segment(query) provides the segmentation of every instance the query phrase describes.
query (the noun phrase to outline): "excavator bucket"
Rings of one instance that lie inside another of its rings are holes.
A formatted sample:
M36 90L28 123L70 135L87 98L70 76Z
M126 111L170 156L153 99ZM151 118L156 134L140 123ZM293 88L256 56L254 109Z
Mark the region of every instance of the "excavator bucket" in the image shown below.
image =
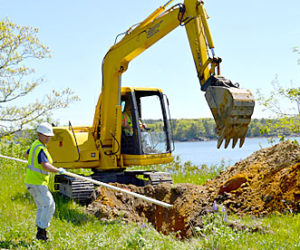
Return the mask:
M248 126L251 120L251 116L253 113L255 103L254 98L250 90L237 88L238 87L213 86L209 86L206 91L205 96L214 118L216 123L216 131L218 138L217 148L221 148L220 147L224 139L225 141L225 147L226 149L231 139L233 139L232 148L234 148L240 138L239 146L242 147L248 130Z

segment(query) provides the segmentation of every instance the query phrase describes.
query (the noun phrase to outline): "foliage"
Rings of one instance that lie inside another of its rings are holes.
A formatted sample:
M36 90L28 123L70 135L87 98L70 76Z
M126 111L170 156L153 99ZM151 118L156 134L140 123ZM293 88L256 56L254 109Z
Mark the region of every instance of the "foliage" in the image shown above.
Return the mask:
M5 138L0 144L0 154L7 155L5 156L10 156L18 158L23 158L24 154L29 147L29 143L25 138L24 142L26 143L14 143L6 140L9 138Z
M219 239L222 238L223 242L221 243L226 246L227 242L236 237L238 238L239 233L235 232L232 228L228 226L228 216L224 206L220 206L214 203L212 208L206 215L202 217L203 225L201 228L199 227L194 228L194 234L199 236L203 238L203 240L208 247L217 248Z
M201 118L197 119L176 119L171 121L173 128L173 139L177 141L187 141L206 140L217 139L217 136L215 132L215 124L214 119L210 118ZM278 128L274 126L275 127L268 127L268 125L273 123L280 124L280 121L277 119L257 119L253 118L250 123L248 130L247 137L257 137L262 136L261 131L268 128L268 132L266 135L273 135L278 133ZM161 131L162 121L154 120L147 120L146 123L148 127L156 131ZM294 135L294 130L285 130L285 135Z
M272 83L273 90L266 96L262 94L261 90L257 90L258 101L264 108L264 110L269 110L274 115L276 119L267 121L267 122L261 129L261 133L264 135L276 134L283 141L286 135L287 135L300 133L300 87L291 88L285 88L280 85L278 78L278 76L276 76ZM299 53L298 47L294 47L294 52Z
M44 78L39 78L33 79L33 75L35 70L26 65L33 63L35 59L39 60L51 57L49 48L41 43L37 36L38 29L30 27L17 25L13 23L8 19L0 20L0 104L0 137L20 131L27 125L39 118L44 118L56 109L67 107L72 101L78 100L78 97L74 96L72 91L68 88L61 91L52 90L51 92L46 93L42 100L37 100L26 103L24 98L34 91L40 85L44 82Z

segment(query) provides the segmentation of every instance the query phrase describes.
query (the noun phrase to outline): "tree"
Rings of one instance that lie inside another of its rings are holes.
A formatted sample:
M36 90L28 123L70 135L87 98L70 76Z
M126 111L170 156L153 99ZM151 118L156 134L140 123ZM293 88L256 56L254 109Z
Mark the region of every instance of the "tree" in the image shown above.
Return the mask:
M292 88L283 88L279 83L277 75L273 81L272 80L273 89L267 98L262 94L260 90L257 91L259 104L262 104L265 109L271 111L275 116L276 120L271 120L266 122L266 124L262 127L261 132L263 134L268 134L275 131L275 132L283 141L286 134L296 134L300 133L300 87ZM280 104L284 101L285 105ZM287 107L291 104L289 108Z
M72 101L79 100L69 88L62 91L58 91L54 90L50 93L45 94L42 100L38 100L32 101L27 104L23 102L24 98L34 91L38 86L45 82L42 78L33 79L34 69L24 64L28 64L37 58L38 60L51 57L49 48L41 43L37 36L38 29L30 27L17 25L13 23L8 19L0 20L0 137L12 134L21 130L32 122L50 115L53 110L61 108L66 108Z

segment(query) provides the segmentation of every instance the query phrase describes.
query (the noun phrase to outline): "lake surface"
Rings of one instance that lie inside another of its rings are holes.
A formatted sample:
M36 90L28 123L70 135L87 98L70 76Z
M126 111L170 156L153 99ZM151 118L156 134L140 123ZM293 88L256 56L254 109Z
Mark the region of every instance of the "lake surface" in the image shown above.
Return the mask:
M178 155L182 162L191 161L195 165L199 165L205 164L209 166L214 165L220 165L223 160L224 160L226 166L229 165L234 165L236 162L249 156L254 152L262 148L269 147L276 143L270 144L267 138L246 138L246 139L242 148L239 148L239 141L234 149L231 148L232 141L229 145L226 150L224 147L224 141L220 149L217 149L217 141L185 142L175 142L175 150L173 153L174 156ZM300 137L294 137L290 139L297 139L300 143Z

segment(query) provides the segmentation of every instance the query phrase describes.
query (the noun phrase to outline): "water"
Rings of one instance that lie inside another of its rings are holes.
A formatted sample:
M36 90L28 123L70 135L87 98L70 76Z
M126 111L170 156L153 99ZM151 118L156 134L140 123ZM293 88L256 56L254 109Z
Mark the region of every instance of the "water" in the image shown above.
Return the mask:
M269 143L267 138L246 138L245 142L242 148L239 148L238 143L234 149L231 148L231 142L227 149L224 149L224 141L220 149L217 149L217 141L188 142L175 142L175 150L173 156L178 155L183 162L187 161L191 161L195 165L200 165L205 164L209 166L214 165L220 165L221 162L224 161L226 166L235 164L236 162L241 160L249 156L254 152L262 148L269 147L273 145ZM297 139L300 143L300 137L295 137L290 139Z

